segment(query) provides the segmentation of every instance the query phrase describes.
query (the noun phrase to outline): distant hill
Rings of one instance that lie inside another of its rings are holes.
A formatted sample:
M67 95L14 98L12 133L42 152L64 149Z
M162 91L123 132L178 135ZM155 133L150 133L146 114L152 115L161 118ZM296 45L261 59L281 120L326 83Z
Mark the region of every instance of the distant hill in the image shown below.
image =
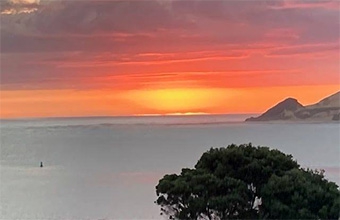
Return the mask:
M286 121L301 121L299 120L308 121L340 121L340 92L336 93L323 99L319 102L312 105L304 106L297 101L296 99L292 98L288 98L274 106L258 117L252 117L245 120L248 121L279 121L277 120Z

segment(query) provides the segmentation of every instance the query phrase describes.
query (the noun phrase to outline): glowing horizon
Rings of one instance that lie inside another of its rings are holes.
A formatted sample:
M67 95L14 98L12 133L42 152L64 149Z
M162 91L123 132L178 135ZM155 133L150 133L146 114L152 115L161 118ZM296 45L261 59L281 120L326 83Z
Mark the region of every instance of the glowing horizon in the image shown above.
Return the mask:
M303 104L311 104L340 90L339 39L340 2L336 1L301 2L297 0L259 1L151 1L86 1L9 0L1 2L1 83L0 118L43 117L122 115L159 115L201 113L211 114L260 113L288 97L295 97Z

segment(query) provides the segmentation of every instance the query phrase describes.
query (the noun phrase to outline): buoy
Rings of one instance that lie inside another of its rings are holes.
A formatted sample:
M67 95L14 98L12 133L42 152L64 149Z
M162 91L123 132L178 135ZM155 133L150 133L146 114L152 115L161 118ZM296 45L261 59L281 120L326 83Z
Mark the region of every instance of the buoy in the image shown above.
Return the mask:
M43 167L43 162L41 162L40 165L40 167Z

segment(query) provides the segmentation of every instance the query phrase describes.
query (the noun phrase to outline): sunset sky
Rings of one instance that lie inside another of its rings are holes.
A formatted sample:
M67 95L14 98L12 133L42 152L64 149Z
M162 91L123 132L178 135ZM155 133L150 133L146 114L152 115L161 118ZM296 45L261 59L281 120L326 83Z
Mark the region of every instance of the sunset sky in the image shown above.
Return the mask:
M295 97L303 104L311 104L340 90L339 39L340 1L303 0L239 1L155 0L151 1L137 0L133 1L37 0L10 0L1 2L1 118L32 117L132 115L184 113L256 113L261 112L287 97Z

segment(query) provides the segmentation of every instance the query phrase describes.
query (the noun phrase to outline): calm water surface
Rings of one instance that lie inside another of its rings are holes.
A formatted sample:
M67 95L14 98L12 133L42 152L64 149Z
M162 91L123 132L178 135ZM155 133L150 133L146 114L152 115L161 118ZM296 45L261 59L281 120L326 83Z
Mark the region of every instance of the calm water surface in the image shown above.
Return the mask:
M239 144L251 142L256 145L266 145L293 155L298 162L305 167L325 169L327 178L339 184L340 124L302 123L241 123L247 115L220 115L216 116L137 117L44 119L8 121L1 121L1 182L0 219L134 219L159 219L159 208L153 203L156 198L155 187L162 176L168 173L179 173L182 167L193 167L202 154L211 147L221 147L233 143ZM44 161L44 168L39 167L40 161Z

